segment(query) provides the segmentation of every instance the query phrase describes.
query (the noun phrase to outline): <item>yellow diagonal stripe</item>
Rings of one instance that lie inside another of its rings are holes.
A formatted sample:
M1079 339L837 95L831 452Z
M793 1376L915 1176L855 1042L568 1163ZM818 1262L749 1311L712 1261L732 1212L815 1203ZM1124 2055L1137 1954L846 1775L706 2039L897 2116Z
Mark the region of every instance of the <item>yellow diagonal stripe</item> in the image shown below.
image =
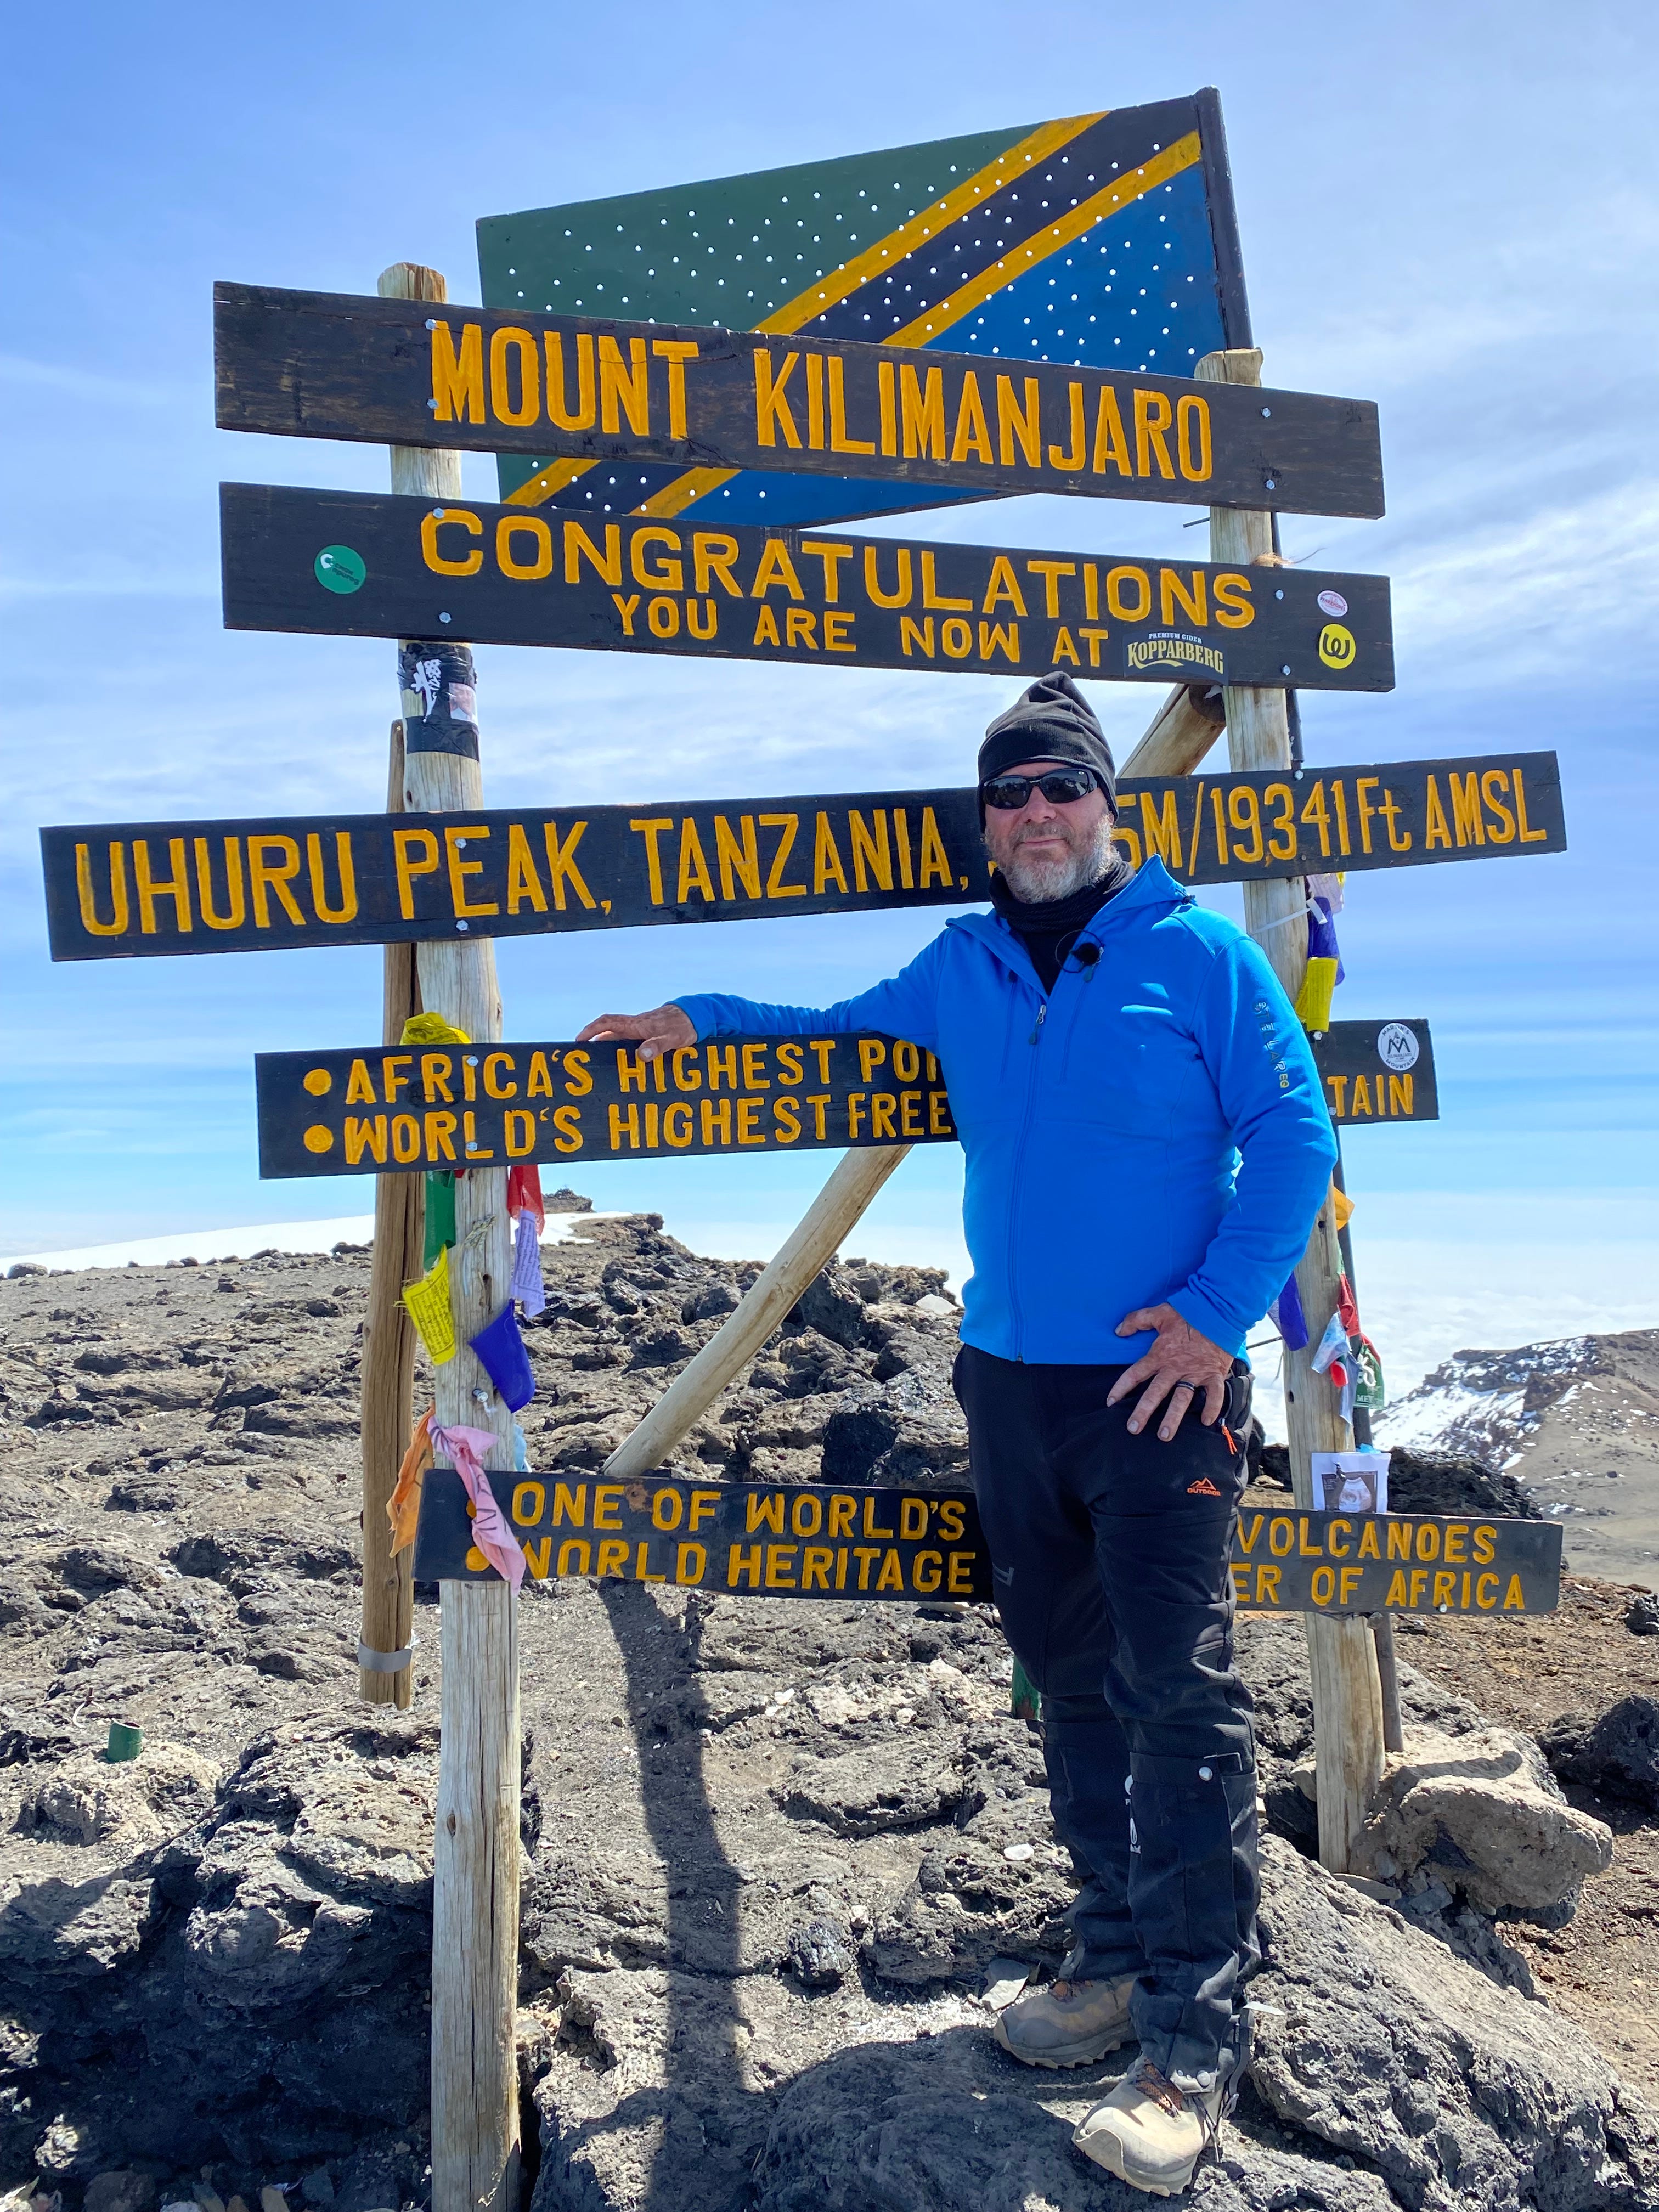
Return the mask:
M837 268L753 327L773 336L793 334L954 222L1010 180L1010 176L1056 152L1101 119L1109 110L1045 124L860 256ZM733 480L738 470L703 468L688 471L653 494L632 512L658 517L675 517L699 499Z
M884 344L919 347L951 327L982 303L1113 212L1128 205L1200 160L1200 137L1195 131L1180 139L1116 183L1100 191L964 285L884 341Z
M797 332L965 215L1024 169L1052 155L1103 118L1109 110L1045 123L860 255L819 278L752 327L763 333L782 336ZM1126 205L1198 158L1197 134L1191 135L1115 185L1106 188L1013 256L881 343L915 346L928 317L934 331L947 328L1024 270L1079 234L1116 206ZM731 469L696 468L672 479L631 511L642 515L673 517L741 473ZM560 460L550 464L511 495L509 503L538 506L598 463Z
M654 493L630 512L636 514L662 517L675 517L696 501L731 481L739 471L731 469L704 467L688 471Z
M781 335L797 332L819 313L841 302L904 256L1011 180L1009 175L1048 156L1101 120L1108 110L1046 124L856 258L817 280L810 289L753 326L762 332Z
M598 460L563 459L551 461L510 494L505 502L534 507L547 502L560 490L599 465Z

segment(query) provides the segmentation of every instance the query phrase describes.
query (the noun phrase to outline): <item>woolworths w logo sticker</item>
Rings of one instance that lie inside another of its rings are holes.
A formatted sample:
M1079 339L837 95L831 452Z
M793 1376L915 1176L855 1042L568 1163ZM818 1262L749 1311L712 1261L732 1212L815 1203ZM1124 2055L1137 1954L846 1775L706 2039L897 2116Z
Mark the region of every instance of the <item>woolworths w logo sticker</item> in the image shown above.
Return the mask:
M1198 668L1220 679L1224 674L1224 658L1223 649L1193 635L1163 629L1128 641L1128 659L1131 669L1139 673L1167 670L1183 676Z

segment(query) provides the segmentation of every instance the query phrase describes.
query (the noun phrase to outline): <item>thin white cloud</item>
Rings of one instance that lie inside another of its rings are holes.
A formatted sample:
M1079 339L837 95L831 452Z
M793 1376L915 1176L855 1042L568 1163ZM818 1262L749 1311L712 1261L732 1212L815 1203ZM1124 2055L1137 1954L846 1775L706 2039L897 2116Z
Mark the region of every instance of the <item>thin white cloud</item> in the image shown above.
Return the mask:
M181 381L172 385L143 382L16 355L0 353L0 383L53 391L76 400L93 401L103 406L181 409L196 405L199 396L198 383Z
M1622 641L1621 659L1631 670L1650 659L1654 620L1659 613L1659 578L1653 551L1659 537L1659 484L1619 488L1575 501L1539 507L1527 515L1425 545L1395 563L1392 582L1395 631L1413 657L1431 663L1435 682L1489 685L1493 675L1492 653L1499 653L1506 683L1591 667L1610 640Z

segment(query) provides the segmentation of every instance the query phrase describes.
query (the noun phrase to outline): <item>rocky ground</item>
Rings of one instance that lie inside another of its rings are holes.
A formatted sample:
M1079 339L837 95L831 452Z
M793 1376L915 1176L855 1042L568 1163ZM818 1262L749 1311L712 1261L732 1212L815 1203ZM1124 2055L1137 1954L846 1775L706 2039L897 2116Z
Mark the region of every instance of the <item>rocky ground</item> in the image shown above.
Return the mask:
M16 1279L0 1285L5 1462L0 1492L0 2181L96 2212L185 2203L358 2212L423 2203L429 1832L436 1763L435 1592L422 1595L414 1710L404 1716L356 1702L356 1361L368 1255L331 1255ZM1070 2152L1069 2127L1120 2067L1033 2075L995 2049L988 2002L1059 1961L1070 1864L1051 1834L1036 1738L1009 1711L1009 1660L988 1609L791 1603L585 1582L530 1589L522 1602L525 1740L522 2082L531 2212L1043 2212L1141 2203ZM1258 1705L1267 1821L1257 2063L1235 2128L1195 2191L1212 2210L1659 2207L1659 2136L1633 2086L1655 2056L1564 1962L1627 1863L1589 1881L1578 1918L1553 1931L1474 1908L1470 1859L1443 1853L1368 1893L1311 1863L1307 1672L1299 1624L1255 1620L1240 1637ZM937 1274L850 1262L831 1273L687 1445L710 1478L961 1483L965 1445L948 1382L956 1322ZM750 1271L696 1259L649 1218L593 1219L547 1253L549 1311L529 1335L539 1389L526 1424L533 1465L595 1466L737 1298ZM1575 1601L1560 1616L1460 1643L1463 1623L1401 1640L1408 1718L1476 1759L1497 1723L1534 1730L1561 1715L1523 1705L1551 1653L1583 1711L1549 1739L1560 1771L1611 1771L1595 1721L1627 1689L1601 1601L1600 1674L1571 1674L1589 1634ZM1550 1820L1570 1814L1527 1740L1505 1739ZM144 1755L117 1766L100 1756L112 1720L143 1727ZM1655 1817L1621 1799L1620 1852ZM1659 1648L1618 1626L1641 1667Z
M1423 1617L1398 1638L1413 1666L1433 1681L1478 1701L1486 1715L1541 1738L1570 1802L1609 1825L1616 1839L1613 1869L1586 1885L1579 1911L1569 1926L1553 1931L1518 1923L1506 1931L1553 2008L1583 2027L1647 2098L1659 2103L1659 1608L1637 1610L1653 1626L1632 1633L1632 1589L1570 1575L1557 1615L1504 1621ZM1593 1723L1606 1716L1599 1741Z

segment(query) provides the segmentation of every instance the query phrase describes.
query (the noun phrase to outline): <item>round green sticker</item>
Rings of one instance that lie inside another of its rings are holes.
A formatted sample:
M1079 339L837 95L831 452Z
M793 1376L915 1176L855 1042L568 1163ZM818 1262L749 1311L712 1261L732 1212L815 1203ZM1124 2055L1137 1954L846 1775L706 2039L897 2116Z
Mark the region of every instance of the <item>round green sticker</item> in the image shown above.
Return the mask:
M337 593L347 594L357 592L366 579L366 565L361 555L349 547L337 544L324 548L316 557L313 567L318 581L325 588Z

